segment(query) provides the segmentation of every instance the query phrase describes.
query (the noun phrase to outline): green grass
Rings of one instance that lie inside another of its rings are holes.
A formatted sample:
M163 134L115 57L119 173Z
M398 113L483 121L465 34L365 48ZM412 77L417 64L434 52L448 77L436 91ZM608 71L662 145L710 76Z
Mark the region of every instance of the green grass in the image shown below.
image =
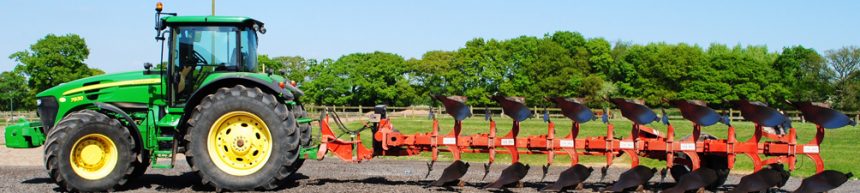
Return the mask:
M840 129L826 130L824 141L820 148L825 164L825 168L845 172L860 173L860 168L857 161L860 156L855 140L860 140L860 129L848 126ZM394 128L405 134L431 132L432 120L424 118L391 118ZM547 131L547 124L539 119L530 119L521 123L519 137L534 135L544 135ZM489 132L489 122L483 120L483 116L464 120L462 135L469 135ZM579 138L605 135L605 125L597 120L582 124ZM815 125L810 123L794 123L793 125L797 130L799 143L805 143L815 136ZM808 176L815 173L815 166L811 159L800 155L796 167L798 169L791 173L796 176ZM752 122L734 122L738 139L744 141L752 136L754 131ZM685 120L673 120L672 123L676 130L676 139L692 134L692 124ZM610 122L616 127L615 136L620 137L628 136L631 129L631 121L617 119ZM753 170L752 162L748 157L739 155L733 172L748 173ZM727 136L727 126L720 124L703 128L703 132L716 136L723 139ZM572 123L567 119L555 119L556 125L556 136L567 136ZM521 155L521 162L533 165L546 165L546 155ZM508 132L512 124L510 119L496 117L498 135L503 135ZM486 162L487 154L464 154L462 160L472 162ZM641 158L640 163L646 166L664 168L666 162L653 159ZM440 119L441 133L448 133L453 125L453 119L445 117ZM580 156L580 163L604 163L605 159L601 156ZM425 152L419 156L407 157L385 158L389 159L429 160L429 153ZM566 165L570 163L568 156L558 155L554 160L553 165ZM362 133L362 140L366 146L370 148L371 134L368 129ZM500 163L510 162L510 155L498 154L496 161ZM353 129L360 128L364 121L354 121L346 124L348 128ZM656 123L647 126L654 128L665 134L666 126ZM626 155L616 159L614 163L629 164L629 159ZM440 153L440 161L451 160L451 155L447 153Z

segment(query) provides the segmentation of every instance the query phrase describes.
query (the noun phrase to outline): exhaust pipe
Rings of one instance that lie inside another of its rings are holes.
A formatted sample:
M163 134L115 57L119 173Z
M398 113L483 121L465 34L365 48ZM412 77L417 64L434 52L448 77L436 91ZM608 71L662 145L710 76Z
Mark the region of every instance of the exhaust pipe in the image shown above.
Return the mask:
M543 188L539 191L546 192L559 192L565 189L570 187L574 187L584 182L591 174L594 169L590 167L586 167L580 164L577 164L573 166L560 173L558 180L554 183Z
M505 186L514 183L518 182L526 176L530 167L519 162L516 162L511 165L503 170L500 177L494 182L487 185L482 188L486 189L500 189Z
M644 166L638 166L626 171L620 175L619 180L605 191L617 192L621 192L627 189L640 186L646 184L654 175L658 170L655 168L651 168Z

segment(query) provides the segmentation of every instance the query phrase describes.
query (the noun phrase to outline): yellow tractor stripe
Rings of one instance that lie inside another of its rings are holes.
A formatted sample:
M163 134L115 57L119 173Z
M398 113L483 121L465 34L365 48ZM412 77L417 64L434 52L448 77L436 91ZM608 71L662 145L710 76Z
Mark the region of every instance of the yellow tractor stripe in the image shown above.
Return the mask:
M63 93L63 95L68 95L74 93L86 91L111 87L124 86L134 85L157 84L161 83L161 78L152 78L150 79L146 79L132 80L115 82L99 84L90 85L70 90Z

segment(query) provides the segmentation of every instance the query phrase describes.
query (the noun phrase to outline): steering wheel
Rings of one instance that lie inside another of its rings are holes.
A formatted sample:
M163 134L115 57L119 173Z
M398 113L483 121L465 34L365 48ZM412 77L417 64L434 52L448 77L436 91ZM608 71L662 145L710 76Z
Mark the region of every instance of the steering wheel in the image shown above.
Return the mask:
M194 59L196 60L196 64L194 65L208 65L208 61L199 53L200 52L194 51Z

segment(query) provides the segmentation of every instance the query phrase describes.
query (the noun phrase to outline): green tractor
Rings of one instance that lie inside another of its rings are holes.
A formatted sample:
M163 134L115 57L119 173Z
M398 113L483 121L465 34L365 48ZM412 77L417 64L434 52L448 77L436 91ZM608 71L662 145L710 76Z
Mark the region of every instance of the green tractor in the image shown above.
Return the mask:
M262 22L246 17L216 16L178 16L174 13L162 13L160 2L156 9L156 39L162 42L162 62L164 54L164 43L168 45L166 63L154 69L152 64L145 64L142 71L94 76L61 84L37 94L39 122L22 121L5 129L6 145L13 148L32 148L44 146L44 162L51 179L63 189L69 191L106 191L111 190L144 173L149 168L173 168L177 154L184 154L193 171L201 177L203 183L215 187L217 191L236 191L275 188L279 182L295 172L304 163L299 152L316 152L310 145L310 120L298 99L304 94L295 87L295 82L286 79L283 73L259 72L257 61L257 35L266 33Z

